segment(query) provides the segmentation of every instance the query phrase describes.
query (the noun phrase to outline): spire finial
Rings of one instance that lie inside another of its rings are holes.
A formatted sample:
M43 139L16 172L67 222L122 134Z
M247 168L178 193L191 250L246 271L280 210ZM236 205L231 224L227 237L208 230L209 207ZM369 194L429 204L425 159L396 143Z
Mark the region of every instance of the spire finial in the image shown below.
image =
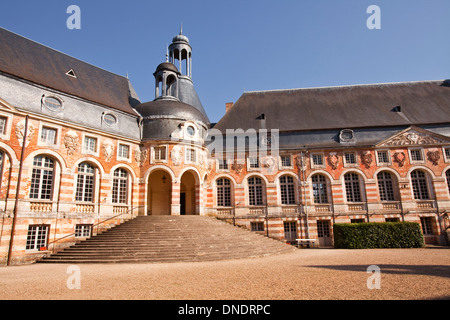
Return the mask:
M169 62L169 47L167 44L166 49L166 62Z
M182 35L182 23L181 21L180 28L180 35Z

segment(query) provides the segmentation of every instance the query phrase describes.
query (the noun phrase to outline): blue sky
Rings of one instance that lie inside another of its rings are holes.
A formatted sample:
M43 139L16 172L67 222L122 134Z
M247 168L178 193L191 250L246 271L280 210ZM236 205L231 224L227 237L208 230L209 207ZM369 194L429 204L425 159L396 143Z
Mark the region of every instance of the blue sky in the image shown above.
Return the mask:
M166 47L178 32L182 21L184 34L188 36L193 49L193 82L212 123L217 122L224 115L226 102L234 102L246 91L251 91L374 83L450 79L450 0L387 0L333 0L269 0L230 0L224 1L188 0L154 1L132 0L125 1L83 0L2 1L0 5L0 26L21 35L79 59L117 74L128 75L142 102L154 100L154 84L153 73L159 63L165 60ZM70 30L66 27L67 7L73 4L81 8L81 30ZM369 30L365 24L370 15L366 11L370 5L377 5L381 11L381 29Z

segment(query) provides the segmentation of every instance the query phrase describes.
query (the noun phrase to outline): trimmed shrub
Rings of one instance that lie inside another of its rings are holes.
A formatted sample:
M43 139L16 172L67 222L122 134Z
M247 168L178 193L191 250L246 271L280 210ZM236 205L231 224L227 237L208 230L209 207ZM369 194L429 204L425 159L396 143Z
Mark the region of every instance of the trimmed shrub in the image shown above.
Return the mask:
M333 228L334 234L334 244L335 248L357 249L372 248L416 248L424 246L424 240L420 224L408 222L386 222L382 223L342 223L334 224Z

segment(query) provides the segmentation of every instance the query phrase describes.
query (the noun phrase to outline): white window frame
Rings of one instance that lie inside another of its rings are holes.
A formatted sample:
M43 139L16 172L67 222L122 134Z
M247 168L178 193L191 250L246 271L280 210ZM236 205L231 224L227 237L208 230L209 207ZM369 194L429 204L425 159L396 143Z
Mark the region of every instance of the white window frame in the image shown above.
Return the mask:
M280 171L282 169L293 169L293 159L292 155L280 155L279 158L279 167ZM284 157L288 157L290 162L290 165L288 166L283 165L283 163L282 158Z
M48 242L50 231L50 225L43 224L41 225L29 225L27 231L26 245L25 248L28 252L30 250L39 251L41 247L46 247L48 246ZM40 240L39 236L41 231L45 231L43 242L45 243L41 243L42 241L42 237Z
M82 140L82 154L85 154L94 156L99 157L100 143L100 137L96 135L93 134L83 133ZM96 139L96 149L95 151L87 150L86 145L86 138L89 138Z
M314 152L310 154L310 158L311 168L325 168L326 166L325 157L323 153L318 152ZM322 164L315 164L313 158L314 160L314 156L320 156L322 160Z
M349 152L344 152L343 157L344 167L357 167L358 165L358 161L359 161L357 153L354 151L347 151ZM356 162L352 163L347 162L346 155L347 154L353 154Z
M228 159L224 158L226 159L217 159L216 166L216 171L219 172L228 172L230 171L230 167L232 163L232 160ZM221 164L220 163L221 161L225 161L227 166L226 168L220 168Z
M7 140L9 141L10 140L10 136L12 124L13 117L12 115L2 111L0 111L0 115L1 117L6 119L5 127L4 128L4 132L0 132L0 139Z
M132 163L131 162L131 158L132 148L131 144L120 141L118 141L117 144L117 160L120 161L124 161ZM128 147L128 157L123 157L120 153L120 148L121 146L125 146Z
M443 148L442 146L442 150L444 157L445 164L446 163L450 163L450 146L444 146ZM446 150L448 150L449 154L448 157L446 154Z
M390 150L386 149L379 149L381 150L376 150L375 154L376 156L377 166L383 166L390 165L392 164ZM387 158L388 162L382 162L380 159L378 153L380 152L386 152L387 156Z
M91 237L92 233L93 225L91 224L76 224L75 227L75 237L78 238L84 238Z
M408 150L410 163L413 164L421 164L425 163L425 158L424 149L422 148L409 148ZM411 151L420 151L421 156L421 160L413 160L412 157Z
M129 205L130 201L132 185L131 176L130 172L126 169L122 167L117 167L112 173L112 188L111 203L115 205ZM118 170L122 170L126 173L127 177L116 176L115 174ZM125 194L125 202L121 200L121 194ZM120 182L125 180L125 190L121 189L124 187ZM117 179L117 185L115 185ZM113 199L116 198L116 201ZM118 188L115 190L113 189Z
M59 149L59 147L61 139L61 134L62 128L59 126L49 123L44 122L40 122L39 126L38 141L37 145L43 147L48 147L56 149ZM42 140L42 134L45 129L49 129L54 130L56 131L55 138L55 142L53 143L45 141Z
M185 146L185 163L188 164L195 164L197 161L198 155L197 157L197 152L196 148L192 147ZM191 159L192 152L191 154L192 149L194 151L193 154L194 159Z
M260 171L261 169L261 162L259 158L260 157L248 157L247 160L247 171ZM256 159L258 167L252 167L251 160L252 159Z
M168 145L159 145L155 146L152 146L151 149L151 159L152 163L167 163L168 161ZM165 148L165 152L164 159L156 159L156 149L160 149L158 148Z

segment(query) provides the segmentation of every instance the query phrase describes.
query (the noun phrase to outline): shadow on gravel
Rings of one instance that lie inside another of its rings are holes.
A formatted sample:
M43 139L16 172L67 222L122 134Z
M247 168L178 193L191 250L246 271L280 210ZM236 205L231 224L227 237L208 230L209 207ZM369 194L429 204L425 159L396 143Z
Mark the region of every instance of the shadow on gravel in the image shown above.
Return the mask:
M408 275L406 274L415 275L437 276L439 277L450 278L450 266L446 265L405 265L383 264L376 265L380 268L381 273L390 274ZM311 265L307 267L330 269L334 270L347 271L366 272L368 265Z

